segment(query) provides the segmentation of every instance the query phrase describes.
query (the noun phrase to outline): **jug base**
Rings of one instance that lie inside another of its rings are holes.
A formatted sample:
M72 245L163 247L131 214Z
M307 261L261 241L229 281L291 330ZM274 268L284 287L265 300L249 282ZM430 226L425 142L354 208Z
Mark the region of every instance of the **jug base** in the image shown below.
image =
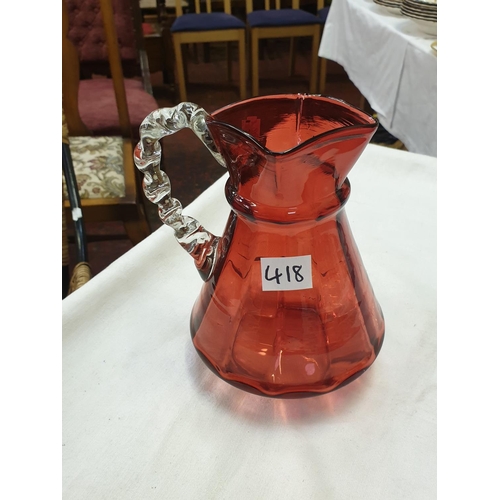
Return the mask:
M282 387L279 389L271 389L259 388L251 384L256 381L249 381L247 384L240 379L244 377L239 376L240 380L235 380L219 370L207 357L204 353L194 346L198 354L206 366L218 377L232 386L249 393L265 397L280 399L300 399L323 395L344 387L352 382L365 373L375 360L378 355L383 343L384 337L383 333L379 343L377 343L376 350L370 362L357 371L338 383L333 382L330 386L323 382L320 387L297 388L295 391L293 387Z

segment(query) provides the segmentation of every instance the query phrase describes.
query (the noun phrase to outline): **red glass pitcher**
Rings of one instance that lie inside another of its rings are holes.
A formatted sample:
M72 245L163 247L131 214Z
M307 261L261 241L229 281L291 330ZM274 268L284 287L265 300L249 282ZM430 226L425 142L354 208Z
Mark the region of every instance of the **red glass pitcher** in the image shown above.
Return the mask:
M274 397L297 397L325 393L348 383L364 372L374 361L382 345L385 330L383 315L372 289L350 229L344 208L350 192L350 184L346 176L376 131L377 123L374 118L342 101L327 97L300 94L257 97L229 105L209 115L195 104L185 103L155 111L145 119L140 129L140 141L135 150L135 163L144 174L143 186L148 199L158 205L161 220L174 229L175 237L194 259L204 283L191 315L191 332L194 346L207 365L224 380L248 391ZM196 220L182 214L181 202L171 197L169 177L160 169L161 150L160 139L186 127L191 128L230 175L224 191L232 210L223 236L215 237Z

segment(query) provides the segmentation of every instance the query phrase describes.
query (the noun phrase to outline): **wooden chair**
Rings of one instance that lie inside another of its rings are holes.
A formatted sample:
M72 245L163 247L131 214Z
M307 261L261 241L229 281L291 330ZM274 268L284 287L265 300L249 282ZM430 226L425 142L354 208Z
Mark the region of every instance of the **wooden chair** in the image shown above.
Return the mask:
M67 37L76 48L80 65L80 80L78 97L80 117L93 135L120 135L121 131L114 86L112 81L105 32L99 0L66 0L69 21L67 33ZM149 65L142 28L141 15L138 0L110 0L113 7L113 18L117 35L129 113L134 142L139 140L139 126L148 114L158 108L156 101L153 96L149 70Z
M170 28L174 50L179 90L180 101L187 101L185 70L181 45L195 43L228 42L228 75L230 75L230 65L229 42L237 42L239 50L239 77L240 99L246 99L246 83L245 32L246 26L244 22L231 14L231 0L224 0L224 12L212 12L212 5L211 0L205 0L207 12L201 12L200 0L195 0L195 13L184 13L181 4L181 0L176 0L176 19Z
M62 0L63 14L62 57L62 74L63 110L68 124L70 151L78 183L84 219L89 222L123 221L127 236L134 245L150 234L150 228L145 214L140 181L133 163L133 147L131 129L119 49L114 22L111 0L100 0L101 11L105 29L113 85L119 117L120 136L92 136L82 120L79 111L78 93L80 80L78 55L76 49L66 36L69 22L65 0ZM71 219L70 204L66 198L65 204L68 219Z
M321 22L318 17L313 14L300 9L299 4L300 0L292 0L292 8L281 9L281 0L275 0L275 9L271 9L271 0L265 0L265 10L253 10L253 0L246 0L247 23L250 34L251 54L252 92L253 97L259 95L259 39L281 38L312 37L311 62L310 85L309 93L317 93L318 54L321 28Z

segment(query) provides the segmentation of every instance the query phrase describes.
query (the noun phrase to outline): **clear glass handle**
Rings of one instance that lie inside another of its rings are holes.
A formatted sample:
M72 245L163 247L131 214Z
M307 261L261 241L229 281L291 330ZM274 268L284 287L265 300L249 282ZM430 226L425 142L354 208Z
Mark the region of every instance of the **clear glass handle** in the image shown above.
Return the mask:
M158 205L159 216L163 223L173 228L175 237L181 246L194 258L196 266L202 278L206 281L211 277L217 258L219 238L215 236L204 228L196 219L182 214L182 206L179 200L171 197L171 185L168 176L160 169L161 157L161 146L159 141L163 138L185 128L189 128L195 133L221 165L226 167L224 160L216 148L213 140L207 128L205 120L207 115L206 111L195 104L184 102L172 108L162 108L151 113L145 118L140 127L140 141L137 145L134 152L134 160L136 167L144 174L143 188L147 198L152 202Z

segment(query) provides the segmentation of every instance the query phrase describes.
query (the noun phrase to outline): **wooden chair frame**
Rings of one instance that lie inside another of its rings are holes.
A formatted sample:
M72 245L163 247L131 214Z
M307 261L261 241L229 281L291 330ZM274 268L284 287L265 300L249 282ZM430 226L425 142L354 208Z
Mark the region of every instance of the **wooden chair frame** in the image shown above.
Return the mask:
M182 49L183 44L197 43L228 42L227 52L228 76L230 78L230 65L229 42L237 42L239 55L239 75L240 97L242 100L246 98L246 38L245 29L227 29L225 30L217 30L173 32L172 37L179 89L180 101L187 101L186 78ZM176 0L176 18L183 15L181 0ZM231 15L231 0L224 0L224 13ZM195 0L195 13L200 15L201 11L200 0ZM206 13L212 13L212 4L211 0L206 0Z
M149 235L151 231L146 216L142 200L139 194L141 188L138 174L133 161L133 154L132 135L118 41L114 22L112 5L110 0L100 0L101 10L107 43L111 73L117 102L121 133L123 140L123 166L125 182L125 196L118 198L94 198L81 200L82 210L86 221L93 222L123 221L128 238L135 244ZM80 78L78 54L76 49L67 37L69 26L69 21L66 2L62 0L62 50L63 56L62 75L63 107L70 136L91 136L90 132L82 121L78 109L78 89ZM70 204L66 199L65 206L69 219L70 215Z

